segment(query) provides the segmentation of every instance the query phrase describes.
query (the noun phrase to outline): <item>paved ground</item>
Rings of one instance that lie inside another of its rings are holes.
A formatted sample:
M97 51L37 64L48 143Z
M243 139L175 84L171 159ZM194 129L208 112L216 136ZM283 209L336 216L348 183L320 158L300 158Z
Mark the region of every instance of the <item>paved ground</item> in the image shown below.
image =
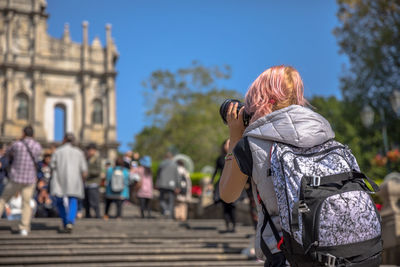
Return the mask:
M28 237L22 237L17 234L17 223L4 220L0 220L0 266L144 266L193 266L216 266L263 266L263 264L240 253L242 249L248 246L253 230L251 226L238 225L236 233L224 233L225 227L222 220L190 220L184 224L170 220L162 219L156 214L154 219L140 219L137 207L129 204L124 207L124 218L120 220L112 219L105 221L101 219L82 219L78 221L72 234L63 234L58 230L61 224L59 219L33 219L32 226L32 231Z

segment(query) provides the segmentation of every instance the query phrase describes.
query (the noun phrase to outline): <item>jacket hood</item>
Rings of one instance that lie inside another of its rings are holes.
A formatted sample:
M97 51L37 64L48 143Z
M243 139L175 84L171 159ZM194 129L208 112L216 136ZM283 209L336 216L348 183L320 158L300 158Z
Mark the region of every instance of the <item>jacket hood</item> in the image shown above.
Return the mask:
M249 125L244 132L244 136L248 136L266 140L280 142L296 146L297 147L312 147L323 143L335 137L335 135L328 121L320 115L308 108L297 105L291 105L291 106L275 111L258 119Z

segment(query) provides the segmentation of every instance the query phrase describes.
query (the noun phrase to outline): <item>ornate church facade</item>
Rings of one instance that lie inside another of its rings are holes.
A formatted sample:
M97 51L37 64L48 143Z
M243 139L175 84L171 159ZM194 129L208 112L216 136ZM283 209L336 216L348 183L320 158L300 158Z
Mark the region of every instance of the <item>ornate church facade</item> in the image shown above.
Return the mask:
M88 34L88 22L82 22L82 44L71 41L68 25L65 26L63 36L59 39L49 36L47 32L47 25L46 0L0 0L0 143L7 143L21 136L22 129L27 125L32 125L35 130L35 136L46 148L55 142L55 110L60 108L63 118L63 131L74 133L80 146L93 142L97 144L103 157L115 158L118 146L116 139L116 103L115 82L116 74L115 65L119 54L111 36L111 26L106 24L106 43L104 48L97 37L89 45Z

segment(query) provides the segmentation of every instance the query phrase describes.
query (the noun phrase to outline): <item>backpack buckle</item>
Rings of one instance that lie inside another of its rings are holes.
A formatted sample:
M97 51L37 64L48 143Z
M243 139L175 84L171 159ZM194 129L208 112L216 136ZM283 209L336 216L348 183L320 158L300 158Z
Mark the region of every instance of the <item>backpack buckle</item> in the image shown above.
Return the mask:
M313 187L317 187L320 186L321 178L320 176L314 176L313 175L312 180L310 185Z
M320 253L317 252L317 260L322 263L326 266L331 267L335 267L336 259L336 257L335 256L328 253L324 254Z
M325 264L326 266L333 267L335 266L336 258L336 257L330 254L326 254L327 258L327 262Z
M305 213L310 211L310 210L306 203L300 203L299 206L298 211L301 213Z

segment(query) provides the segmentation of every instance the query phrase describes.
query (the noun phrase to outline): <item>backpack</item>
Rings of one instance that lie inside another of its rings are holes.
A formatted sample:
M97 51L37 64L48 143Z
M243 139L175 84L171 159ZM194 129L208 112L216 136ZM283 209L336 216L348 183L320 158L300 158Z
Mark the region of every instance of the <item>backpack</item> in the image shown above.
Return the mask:
M122 192L125 186L125 179L124 175L123 170L122 170L118 168L116 169L114 169L112 175L110 183L111 191L114 193L118 193L118 194Z
M184 175L180 175L180 181L179 186L180 190L179 194L184 195L188 194L187 193L187 189L188 185L186 179Z
M281 143L272 143L270 158L271 167L267 176L271 176L276 194L283 237L280 236L259 196L258 198L265 216L262 231L269 222L278 245L278 249L282 250L289 262L299 264L312 264L312 266L355 266L351 264L362 264L359 266L378 266L381 259L382 244L381 235L381 218L370 195L379 190L378 186L361 172L355 158L348 147L334 140L330 140L322 144L311 148L300 148ZM261 248L267 257L272 255L261 237ZM372 190L367 186L364 179L370 183Z

